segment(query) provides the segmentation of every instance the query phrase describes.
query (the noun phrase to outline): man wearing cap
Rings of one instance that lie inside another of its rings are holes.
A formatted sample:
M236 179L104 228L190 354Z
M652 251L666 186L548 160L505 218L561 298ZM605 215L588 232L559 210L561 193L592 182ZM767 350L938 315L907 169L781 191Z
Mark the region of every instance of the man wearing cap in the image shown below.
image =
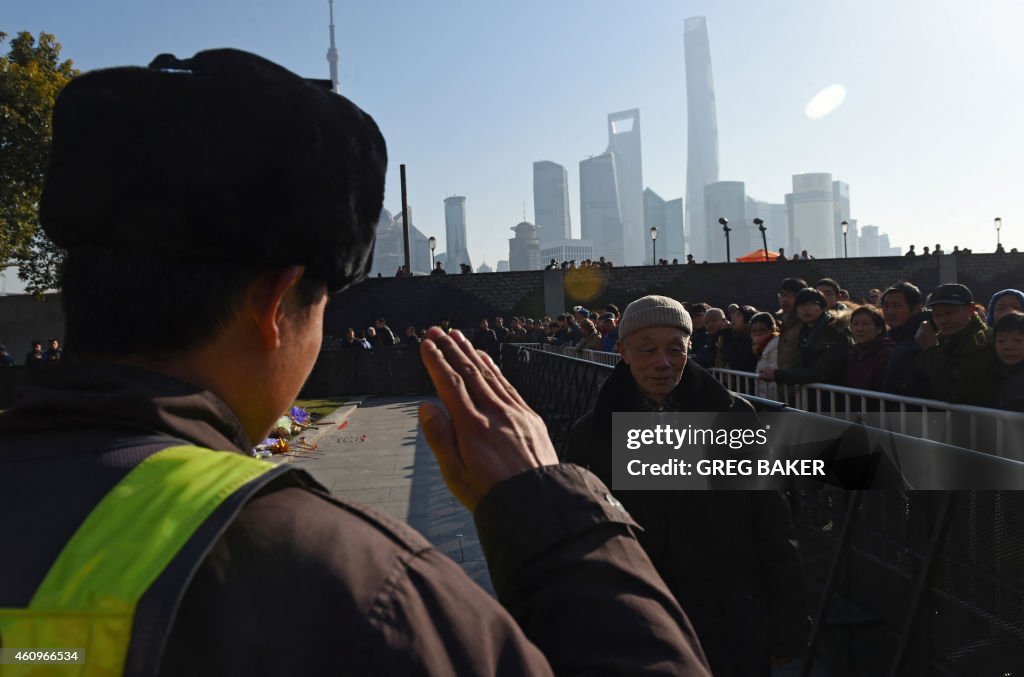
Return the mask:
M922 350L915 360L916 366L929 382L932 399L953 403L983 405L986 401L986 391L992 376L992 364L988 329L975 311L973 295L967 287L960 284L951 283L941 285L932 292L928 305L935 328L928 322L921 322L914 337Z
M605 352L616 352L616 346L618 342L619 336L618 328L616 324L616 316L611 312L605 312L600 315L598 319L598 328L602 336L601 343L601 350Z
M801 564L790 508L779 491L667 491L645 490L614 492L644 529L639 538L669 587L692 620L715 676L768 675L772 658L779 662L804 652L810 626L803 592ZM595 407L577 422L570 433L567 461L588 467L610 486L612 474L612 417L614 412L753 412L752 405L729 391L700 366L686 357L693 324L684 307L672 298L653 295L640 298L626 306L620 321L618 351L622 358L601 387Z
M422 405L419 420L452 491L474 514L495 589L519 622L406 525L330 494L303 471L250 459L248 452L293 401L318 356L327 296L366 278L383 198L386 163L385 142L372 119L345 98L253 54L214 49L185 60L161 55L148 67L94 71L70 82L56 101L50 162L40 206L40 225L67 254L62 275L68 357L0 415L0 528L18 557L0 557L0 634L5 648L84 650L83 662L102 674L293 675L339 674L547 674L563 672L708 674L687 621L631 534L634 524L593 475L557 462L544 423L461 333L432 328L419 349L442 402Z

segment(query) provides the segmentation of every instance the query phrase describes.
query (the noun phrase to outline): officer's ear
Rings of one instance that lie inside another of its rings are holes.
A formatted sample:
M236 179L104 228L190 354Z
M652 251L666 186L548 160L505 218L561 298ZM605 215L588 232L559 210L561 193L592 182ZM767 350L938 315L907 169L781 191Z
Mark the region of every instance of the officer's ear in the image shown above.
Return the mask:
M256 326L259 340L263 348L269 351L278 349L281 344L281 326L286 314L294 310L293 304L289 299L289 293L295 289L305 272L304 266L294 266L262 273L250 286L246 295L246 305L247 313Z

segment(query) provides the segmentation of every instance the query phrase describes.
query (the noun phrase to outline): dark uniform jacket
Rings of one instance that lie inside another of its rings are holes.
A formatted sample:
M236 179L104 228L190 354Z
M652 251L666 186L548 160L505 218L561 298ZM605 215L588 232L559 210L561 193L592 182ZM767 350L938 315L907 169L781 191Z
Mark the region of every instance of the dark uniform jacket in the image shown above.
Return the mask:
M180 600L174 595L153 599L153 588L140 600L139 609L156 607L170 629L159 667L164 675L414 675L539 674L593 672L707 675L706 666L690 625L632 535L633 522L595 477L574 466L560 464L522 473L499 484L480 503L474 517L500 605L406 524L349 501L332 497L310 479L291 474L247 503L198 564ZM214 394L159 374L120 365L64 365L44 375L46 384L26 389L15 406L0 417L0 524L7 544L16 544L17 557L0 557L0 607L25 607L53 561L92 507L147 453L184 442L240 454L251 446L235 414ZM167 628L138 627L138 612L133 637Z
M644 529L639 540L692 621L716 677L769 675L770 656L794 656L804 653L810 630L804 591L801 563L790 507L778 491L668 491L647 490L614 492ZM627 365L621 361L602 387L595 408L580 419L571 432L567 460L590 468L607 484L611 484L612 412L652 412L652 404L641 395ZM664 404L667 411L702 412L753 412L751 404L729 392L701 367L691 361L686 364L681 381Z
M884 392L910 397L929 398L930 390L928 380L916 365L916 357L922 350L915 338L916 333L922 322L930 316L923 312L910 318L904 325L890 329L888 334L895 344L895 348L887 366L882 386Z
M968 325L958 333L948 336L940 336L938 345L925 349L916 357L915 364L929 382L932 399L951 403L985 405L990 399L991 384L994 378L988 327L976 316L972 316Z
M800 331L800 360L797 367L776 370L774 377L776 382L793 384L822 383L841 385L845 374L846 361L853 340L845 330L839 327L831 313L825 312L819 319L813 328L804 324Z

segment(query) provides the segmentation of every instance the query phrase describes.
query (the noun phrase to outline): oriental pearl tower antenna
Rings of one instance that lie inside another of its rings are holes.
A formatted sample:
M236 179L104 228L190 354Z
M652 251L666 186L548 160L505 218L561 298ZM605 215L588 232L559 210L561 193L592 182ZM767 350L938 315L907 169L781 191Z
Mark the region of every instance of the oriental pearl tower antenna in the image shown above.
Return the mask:
M330 18L329 30L330 34L330 46L327 52L327 58L330 68L330 77L332 84L332 90L336 93L340 93L340 89L338 73L338 52L335 41L335 27L333 21L333 0L328 0L329 4Z

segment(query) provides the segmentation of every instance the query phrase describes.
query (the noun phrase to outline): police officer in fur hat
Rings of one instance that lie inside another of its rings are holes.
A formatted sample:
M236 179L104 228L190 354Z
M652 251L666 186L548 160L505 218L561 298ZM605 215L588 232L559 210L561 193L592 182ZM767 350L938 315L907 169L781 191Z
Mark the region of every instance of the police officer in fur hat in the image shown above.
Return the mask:
M76 648L86 663L105 674L440 674L588 672L707 674L706 664L688 622L632 536L634 524L595 477L574 466L558 465L543 422L460 333L432 329L420 350L442 401L421 408L422 426L453 492L474 513L496 591L510 614L407 526L356 504L334 498L313 478L288 466L272 466L246 454L296 397L319 352L327 295L361 281L369 268L384 189L386 146L374 120L347 99L255 55L222 48L183 60L161 55L150 66L101 70L78 77L60 94L54 113L52 154L40 208L41 226L67 253L63 274L67 359L22 395L0 419L0 530L15 556L0 558L0 644L25 650Z

